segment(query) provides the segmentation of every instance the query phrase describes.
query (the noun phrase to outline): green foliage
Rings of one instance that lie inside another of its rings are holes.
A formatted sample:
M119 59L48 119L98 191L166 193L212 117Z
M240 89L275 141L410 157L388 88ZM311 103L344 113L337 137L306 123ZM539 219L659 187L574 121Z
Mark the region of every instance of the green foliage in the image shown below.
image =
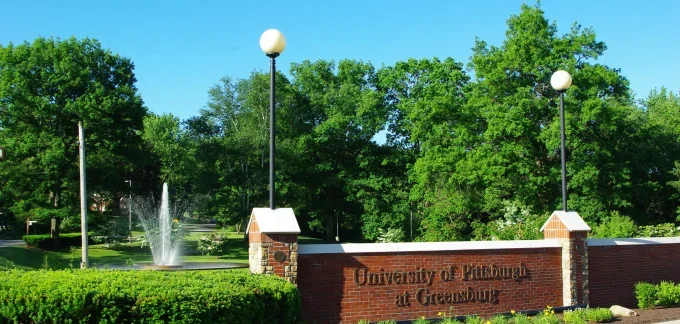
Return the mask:
M227 236L220 234L212 234L201 236L198 242L197 249L204 255L223 255L226 251L228 240Z
M507 318L505 316L501 315L495 315L487 322L490 322L492 324L506 324L509 322Z
M597 227L595 227L592 236L600 238L625 238L634 237L638 231L637 227L631 218L626 216L620 215L618 211L613 211L611 215L602 221Z
M296 323L300 314L300 296L295 287L279 278L221 271L213 272L176 272L77 270L65 271L33 271L27 272L14 270L5 272L0 285L0 317L3 321L26 323L65 323L69 322L86 323L155 323L162 322L187 323Z
M422 316L422 317L415 320L411 321L411 324L428 324L431 322L423 317L425 316ZM396 324L396 321L392 321L387 323L394 324L392 323Z
M144 156L138 131L142 130L142 119L146 112L136 88L132 62L103 48L97 40L69 38L64 40L40 37L29 43L0 45L0 144L8 153L0 169L3 185L0 189L0 203L17 215L40 207L45 211L36 214L59 217L62 211L77 207L78 201L78 152L77 125L80 121L84 124L87 162L88 190L111 198L111 192L123 190L124 181L111 181L144 165Z
M676 225L672 223L663 223L661 224L640 226L636 235L638 237L674 237L680 235L680 227L676 227Z
M563 318L565 323L570 324L583 324L587 323L586 318L586 309L583 308L579 308L572 311L565 311L563 314Z
M667 281L663 281L658 285L658 289L656 295L656 305L663 306L676 306L680 305L680 284L675 284L672 282Z
M396 324L396 321L394 320L384 320L386 321L381 321L377 323L379 324Z
M610 309L604 308L587 308L585 314L585 319L590 322L603 323L612 321L613 317L613 314Z
M642 309L651 309L656 305L658 289L658 286L648 283L640 282L635 284L635 294L637 301L637 306Z
M541 324L558 324L561 322L560 320L556 315L554 311L552 306L547 306L543 311L539 312L539 314L533 318L532 323Z
M398 228L391 228L386 231L383 231L380 235L377 240L377 242L382 243L394 243L403 242L405 239L405 234L404 234L402 229Z
M154 115L149 115L144 118L144 130L142 134L143 139L150 149L153 154L160 160L161 164L160 175L161 181L171 183L175 188L186 189L193 174L195 163L193 153L195 142L189 140L185 132L180 126L180 119L170 114L165 114L160 116Z
M45 250L52 250L65 249L69 247L75 246L79 246L82 244L81 233L65 233L59 235L58 244L53 240L49 234L24 235L23 239L29 247L39 248ZM92 241L91 236L88 240Z
M578 211L600 237L663 236L678 235L670 224L680 219L680 96L662 87L637 104L622 71L597 61L607 48L592 29L576 24L561 33L538 5L525 5L508 19L504 40L495 46L479 39L474 42L468 66L453 58L408 59L380 68L358 60L293 62L289 72L276 74L277 148L277 202L295 209L302 230L333 241L336 235L348 241L414 241L537 239L544 216L561 206L559 95L550 85L551 73L562 68L573 76L573 86L564 94L568 158L569 208ZM208 90L208 100L199 115L183 121L171 114L148 115L136 88L132 62L103 48L95 39L37 39L32 43L0 45L0 145L8 152L0 167L0 206L22 219L61 219L62 232L79 228L77 155L76 124L82 120L85 126L89 191L98 193L97 200L118 202L121 194L129 191L121 177L129 174L138 193L156 190L162 180L169 182L181 199L210 196L190 212L193 219L215 219L219 225L243 227L252 208L268 204L269 73L256 72L243 79L222 78ZM102 220L96 234L115 244L125 234ZM376 134L386 132L386 143L376 143ZM402 232L397 239L384 236Z
M484 319L476 315L472 315L474 316L470 316L466 317L464 323L467 324L484 324Z
M459 320L449 317L444 317L439 321L436 323L440 324L462 324Z
M126 240L131 234L129 230L129 220L127 216L115 216L110 213L90 213L88 216L88 228L90 231L93 241L99 244L105 244L106 247L117 246ZM77 227L80 228L80 223Z
M512 322L514 324L527 324L531 323L531 319L524 313L515 312L517 313L513 313Z
M529 210L516 202L504 201L503 218L484 224L478 221L473 221L471 225L473 232L471 236L473 240L529 240L542 239L543 235L540 231L541 226L546 221L548 216L540 216L530 215Z

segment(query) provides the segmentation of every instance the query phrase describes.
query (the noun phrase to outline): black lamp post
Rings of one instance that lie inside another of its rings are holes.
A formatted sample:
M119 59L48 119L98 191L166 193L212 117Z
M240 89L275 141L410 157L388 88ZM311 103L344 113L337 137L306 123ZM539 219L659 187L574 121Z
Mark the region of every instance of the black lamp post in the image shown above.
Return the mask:
M554 89L557 90L560 95L560 120L561 142L561 156L562 178L563 211L567 212L567 190L566 167L566 149L565 142L566 136L565 129L564 106L564 94L571 85L572 83L572 79L569 73L562 70L558 70L551 76L551 84Z
M260 39L260 46L264 53L271 59L270 72L270 208L275 210L275 76L276 72L275 61L276 57L280 55L285 49L286 42L285 38L281 32L275 29L269 29L263 33Z

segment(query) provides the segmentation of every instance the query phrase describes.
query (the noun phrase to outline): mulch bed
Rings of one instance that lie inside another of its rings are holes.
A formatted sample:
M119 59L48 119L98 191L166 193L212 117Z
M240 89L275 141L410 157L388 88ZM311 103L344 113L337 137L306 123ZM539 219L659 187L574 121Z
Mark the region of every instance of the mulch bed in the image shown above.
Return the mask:
M680 307L675 307L671 308L657 308L649 310L641 309L632 309L639 315L635 317L625 317L615 318L613 323L618 324L626 324L649 323L656 323L675 320L680 320Z

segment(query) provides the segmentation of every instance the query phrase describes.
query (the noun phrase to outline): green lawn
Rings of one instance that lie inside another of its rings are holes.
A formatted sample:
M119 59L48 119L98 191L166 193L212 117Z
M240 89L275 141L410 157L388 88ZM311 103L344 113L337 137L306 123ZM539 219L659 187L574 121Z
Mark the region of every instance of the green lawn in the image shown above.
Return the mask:
M81 248L75 248L70 250L54 252L24 247L7 247L0 249L0 270L5 270L13 268L26 269L40 269L44 268L59 269L78 268L81 260ZM142 248L139 242L123 243L116 247L106 248L103 244L90 245L88 251L89 262L92 266L103 267L107 265L123 265L131 263L152 263L152 257L148 247ZM199 238L210 233L203 233L192 232L186 237L182 262L219 262L248 263L248 245L244 238L243 234L228 233L228 246L227 253L218 257L201 255L196 249ZM323 240L301 236L298 241L303 244L320 243L326 243ZM133 236L141 236L144 232L133 232Z

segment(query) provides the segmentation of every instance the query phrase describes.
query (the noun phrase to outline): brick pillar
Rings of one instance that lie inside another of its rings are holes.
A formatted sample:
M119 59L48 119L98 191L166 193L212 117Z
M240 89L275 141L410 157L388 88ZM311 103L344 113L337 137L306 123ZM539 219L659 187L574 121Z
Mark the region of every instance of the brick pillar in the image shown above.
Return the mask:
M249 242L249 264L251 273L277 275L294 284L297 284L298 236L300 231L291 209L287 208L278 209L274 211L264 208L254 208L247 230Z
M572 212L556 211L548 220L541 230L544 234L544 239L556 239L560 241L562 245L562 268L563 290L563 306L584 305L589 305L588 273L587 236L590 228L576 212Z

